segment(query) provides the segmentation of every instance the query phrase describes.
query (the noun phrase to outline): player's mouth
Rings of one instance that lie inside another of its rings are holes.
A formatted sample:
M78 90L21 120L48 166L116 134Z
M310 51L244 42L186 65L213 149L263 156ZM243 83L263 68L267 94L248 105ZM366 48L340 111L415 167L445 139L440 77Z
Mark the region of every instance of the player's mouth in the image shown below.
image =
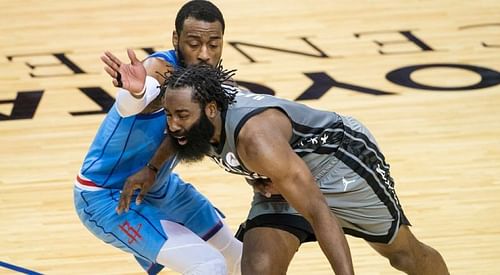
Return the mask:
M187 140L188 141L186 137L184 136L174 136L175 139L177 139L178 144L183 145L187 144Z

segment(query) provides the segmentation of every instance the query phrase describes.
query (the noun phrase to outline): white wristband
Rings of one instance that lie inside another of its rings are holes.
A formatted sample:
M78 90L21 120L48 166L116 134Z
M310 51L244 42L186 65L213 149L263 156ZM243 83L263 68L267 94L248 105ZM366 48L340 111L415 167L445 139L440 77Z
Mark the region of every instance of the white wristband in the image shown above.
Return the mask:
M143 89L140 93L136 94L132 94L131 92L131 95L137 99L138 99L142 98L145 93L147 89L147 84L146 86L145 84ZM147 77L146 80L147 82Z
M143 111L146 106L158 96L160 92L160 83L154 78L150 76L146 76L145 85L143 91L139 94L134 95L137 96L143 96L139 98L135 97L127 90L120 88L117 93L116 100L116 105L118 112L122 117L126 117L130 116L135 115Z

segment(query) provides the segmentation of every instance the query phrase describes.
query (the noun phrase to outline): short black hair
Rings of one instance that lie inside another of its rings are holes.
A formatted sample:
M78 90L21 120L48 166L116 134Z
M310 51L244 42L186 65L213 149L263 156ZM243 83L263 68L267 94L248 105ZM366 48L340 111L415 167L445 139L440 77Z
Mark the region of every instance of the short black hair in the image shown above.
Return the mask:
M215 68L206 64L198 64L190 66L186 68L179 68L168 78L164 82L161 87L161 94L165 93L166 89L175 89L185 87L193 87L192 100L193 100L199 103L201 108L205 107L207 103L215 101L219 110L227 110L228 106L234 102L235 102L236 90L231 87L223 87L229 84L222 84L230 79L235 73L236 70L224 70L220 62Z
M184 22L188 17L192 17L197 20L205 21L210 23L218 21L222 24L222 33L224 33L225 28L225 24L223 16L220 10L214 4L209 1L203 0L192 0L183 5L178 12L176 17L175 24L176 31L179 35L182 31Z

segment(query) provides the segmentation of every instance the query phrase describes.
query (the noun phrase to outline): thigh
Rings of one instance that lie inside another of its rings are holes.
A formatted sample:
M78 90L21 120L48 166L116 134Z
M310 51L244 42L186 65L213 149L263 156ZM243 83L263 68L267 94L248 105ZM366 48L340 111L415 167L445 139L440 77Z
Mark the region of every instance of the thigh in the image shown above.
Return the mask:
M270 274L285 274L290 263L290 262L300 245L299 239L294 235L288 232L276 228L264 227L257 227L249 230L245 233L243 242L242 269L242 274L259 274L263 275Z
M345 233L357 237L373 242L387 243L392 240L401 224L409 224L399 204L381 200L379 191L374 190L366 181L340 161L319 183L326 200L332 212L338 219ZM306 238L301 238L301 242L315 241L314 233L310 225L282 196L274 195L269 199L255 192L255 194L245 227L249 225L254 227L263 226L271 227L288 226L299 229L307 234ZM297 223L288 218L282 223L275 217L300 217L302 222ZM344 184L341 176L339 180L330 177L339 177L340 174L345 176L348 181L347 187L344 191ZM273 217L267 221L265 217Z
M236 234L236 238L237 238L241 241L243 241L245 233L250 230L254 228L262 227L266 228L266 227L279 229L287 232L293 235L298 239L300 243L316 241L313 229L307 220L303 216L296 214L263 214L247 220L241 224Z
M202 239L207 240L221 228L223 224L217 210L208 199L190 184L185 182L176 174L172 173L169 177L168 182L164 183L166 185L164 195L160 196L146 198L152 203L159 208L165 219L181 224L196 234Z
M395 237L401 224L410 224L405 216L396 193L394 182L390 173L390 167L387 163L375 140L366 127L354 119L347 117L343 117L345 136L342 144L331 158L331 162L336 164L319 178L318 182L322 191L325 196L330 207L340 220L342 226L347 234L363 238L371 242L390 243Z
M419 245L419 242L410 230L408 226L402 225L396 236L392 242L388 244L380 243L368 242L378 253L385 257L390 258L395 255L407 255L412 254L411 250Z
M161 225L161 215L155 207L146 202L140 205L132 204L128 212L118 215L115 210L118 202L119 194L119 190L105 190L92 192L75 190L75 204L79 217L88 230L101 240L122 250L148 260L154 262L159 250L168 238Z
M321 188L329 206L338 219L346 234L362 238L371 242L389 243L395 237L400 226L403 224L410 225L401 206L398 201L391 199L392 198L387 191L388 187L371 177L374 174L368 169L361 169L365 171L353 171L345 162L339 162L329 174L332 178L322 179L321 184Z

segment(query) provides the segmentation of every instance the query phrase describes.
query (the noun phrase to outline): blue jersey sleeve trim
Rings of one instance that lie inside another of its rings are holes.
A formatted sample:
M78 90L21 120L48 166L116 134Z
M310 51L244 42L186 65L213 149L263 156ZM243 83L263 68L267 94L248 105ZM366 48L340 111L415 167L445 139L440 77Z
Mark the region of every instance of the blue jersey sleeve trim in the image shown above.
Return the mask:
M136 115L136 119L141 120L151 119L159 117L163 115L165 115L163 111L158 111L158 112L147 114L138 114Z
M162 59L166 61L175 66L179 66L177 56L174 50L171 50L167 51L162 51L156 52L150 55L149 57L158 58Z

